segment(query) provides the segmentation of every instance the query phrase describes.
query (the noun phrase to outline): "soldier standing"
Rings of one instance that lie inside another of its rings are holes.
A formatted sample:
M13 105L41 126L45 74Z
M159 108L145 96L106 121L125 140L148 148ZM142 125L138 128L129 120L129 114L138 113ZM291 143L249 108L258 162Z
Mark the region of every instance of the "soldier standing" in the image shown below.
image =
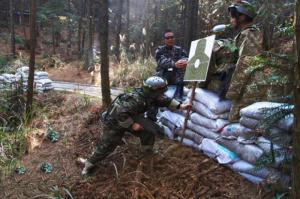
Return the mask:
M171 30L166 30L163 36L164 36L164 45L158 47L155 53L156 63L157 61L156 75L157 75L166 79L167 80L169 85L176 85L175 99L182 100L184 82L183 84L184 75L187 64L188 57L186 52L182 47L175 45L175 41L174 34Z
M119 95L102 115L103 127L103 135L96 149L90 158L84 161L85 166L82 172L83 175L88 174L97 162L102 160L114 150L120 143L126 130L134 135L139 137L141 142L142 152L147 154L151 154L155 139L155 133L161 129L156 123L149 119L144 117L144 113L154 106L165 107L169 107L171 110L192 108L190 104L182 104L174 99L167 98L163 95L167 88L167 83L162 77L153 76L144 81L144 86L129 93Z
M235 4L231 5L228 9L231 16L231 26L236 29L240 31L234 39L233 43L236 50L235 51L237 59L226 96L227 98L232 100L232 106L230 112L229 121L236 121L239 117L239 113L240 109L257 101L257 99L250 97L249 92L246 88L248 82L251 75L245 71L250 66L249 61L249 57L252 57L261 54L263 49L262 48L263 39L262 34L257 27L253 25L253 21L256 15L256 11L254 6L248 2L243 0L242 1L238 0Z

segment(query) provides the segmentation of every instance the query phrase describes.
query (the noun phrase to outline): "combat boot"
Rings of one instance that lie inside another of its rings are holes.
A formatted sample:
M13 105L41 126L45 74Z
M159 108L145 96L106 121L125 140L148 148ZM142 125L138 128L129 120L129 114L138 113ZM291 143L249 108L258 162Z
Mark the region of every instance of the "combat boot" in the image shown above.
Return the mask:
M86 159L80 158L78 158L77 161L78 163L83 164L84 164L84 167L81 173L83 175L81 176L85 176L89 175L95 166L95 165L91 163L91 162Z

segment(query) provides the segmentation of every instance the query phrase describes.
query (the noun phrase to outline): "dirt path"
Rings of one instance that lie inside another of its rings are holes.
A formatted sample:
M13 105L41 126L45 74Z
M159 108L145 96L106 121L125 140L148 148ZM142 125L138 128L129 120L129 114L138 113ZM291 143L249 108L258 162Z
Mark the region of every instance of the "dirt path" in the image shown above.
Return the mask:
M48 119L44 120L40 117L34 121L34 129L45 130L46 124L51 124L55 130L59 132L61 137L57 143L44 140L41 145L23 158L21 162L27 169L26 174L20 175L13 173L4 180L4 191L0 193L0 198L10 199L19 198L44 198L57 197L70 198L69 193L73 198L82 199L111 198L159 198L183 198L257 198L257 192L255 187L240 176L198 152L165 138L158 138L155 147L157 154L151 157L141 159L139 151L139 140L131 135L126 135L122 145L116 149L114 153L98 165L97 169L92 177L85 179L80 177L81 166L76 164L77 156L87 157L94 146L101 131L101 123L99 123L99 111L93 103L84 105L84 99L71 94L63 96L54 92L43 96L39 99L43 104L47 104ZM48 162L52 164L54 169L52 173L44 174L38 169L42 162Z

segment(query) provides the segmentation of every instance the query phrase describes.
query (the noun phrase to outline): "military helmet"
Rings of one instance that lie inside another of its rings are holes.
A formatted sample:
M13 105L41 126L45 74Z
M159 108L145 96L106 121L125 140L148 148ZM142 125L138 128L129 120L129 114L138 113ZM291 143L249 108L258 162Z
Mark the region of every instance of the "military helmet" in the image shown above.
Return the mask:
M235 11L241 14L243 14L253 19L257 15L255 7L250 3L247 1L243 0L241 1L240 1L229 6L228 9L229 12Z
M164 79L160 77L156 76L152 76L148 78L149 79L144 80L143 84L143 88L147 90L156 91L165 91L167 88L167 81Z

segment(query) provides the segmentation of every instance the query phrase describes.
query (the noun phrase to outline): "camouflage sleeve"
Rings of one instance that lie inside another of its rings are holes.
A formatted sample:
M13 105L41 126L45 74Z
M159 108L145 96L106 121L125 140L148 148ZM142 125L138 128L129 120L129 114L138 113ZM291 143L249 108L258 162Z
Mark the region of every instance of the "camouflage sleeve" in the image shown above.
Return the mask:
M143 111L143 104L139 103L139 101L132 99L121 103L117 108L115 118L120 126L124 128L129 128L134 122L133 117Z
M159 107L167 107L173 111L174 111L179 108L180 102L177 101L177 100L170 98L166 96L163 96L157 100L156 105Z
M155 53L155 55L156 61L158 66L156 66L160 69L164 69L173 68L175 67L175 61L170 58L168 58L165 56L160 48L158 48Z
M245 71L249 66L249 57L252 57L261 53L262 51L262 36L260 32L258 31L254 31L248 30L248 33L245 35L240 35L242 36L242 40L237 44L240 46L237 46L239 50L239 57L234 71L232 77L228 91L226 95L227 98L232 100L237 99L239 99L243 94L247 83L249 78L249 73L248 75Z
M181 59L188 58L187 53L182 47L181 51L182 49L181 54L180 60Z

